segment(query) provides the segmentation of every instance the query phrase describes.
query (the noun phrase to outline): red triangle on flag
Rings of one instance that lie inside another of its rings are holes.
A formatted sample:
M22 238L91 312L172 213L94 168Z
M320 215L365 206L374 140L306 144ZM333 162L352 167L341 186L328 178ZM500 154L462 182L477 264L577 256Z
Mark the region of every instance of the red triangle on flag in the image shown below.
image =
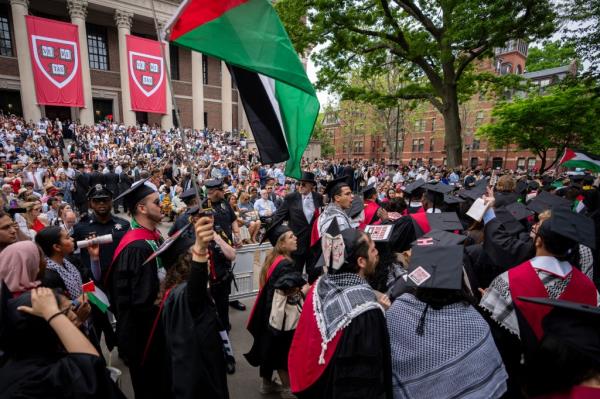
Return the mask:
M91 279L90 281L82 285L82 288L83 292L95 292L95 285L93 281Z
M570 160L576 157L576 153L572 150L566 147L565 152L561 159L560 158L559 164L561 164Z

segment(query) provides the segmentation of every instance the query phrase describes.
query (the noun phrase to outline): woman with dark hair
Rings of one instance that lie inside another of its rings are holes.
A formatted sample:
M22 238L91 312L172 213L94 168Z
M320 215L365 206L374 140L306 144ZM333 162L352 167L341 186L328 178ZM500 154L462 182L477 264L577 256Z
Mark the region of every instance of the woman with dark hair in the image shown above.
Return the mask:
M413 247L406 282L413 287L413 292L403 294L394 301L386 314L391 346L394 394L394 399L407 398L500 398L506 390L507 374L491 334L489 326L474 307L474 300L464 285L462 256L464 250L460 245L446 246L437 245Z
M282 398L292 397L289 386L288 363L288 355L294 333L295 327L287 329L283 324L280 330L273 325L272 313L278 311L276 300L285 301L285 307L289 304L302 308L303 299L308 287L300 272L296 270L291 255L297 248L297 238L289 228L276 222L265 234L274 248L267 254L260 273L259 282L260 290L248 322L248 330L254 338L253 346L248 353L244 355L250 364L255 367L259 367L259 374L262 379L260 391L263 395L273 392L280 392ZM281 386L272 381L272 374L276 370L282 382Z
M72 310L71 303L66 297L48 288L41 287L25 293L17 298L9 300L7 304L1 304L7 309L3 314L3 333L0 339L0 347L4 352L5 361L0 369L0 391L3 398L19 397L52 399L125 398L111 380L103 360L99 353L78 328L78 318Z

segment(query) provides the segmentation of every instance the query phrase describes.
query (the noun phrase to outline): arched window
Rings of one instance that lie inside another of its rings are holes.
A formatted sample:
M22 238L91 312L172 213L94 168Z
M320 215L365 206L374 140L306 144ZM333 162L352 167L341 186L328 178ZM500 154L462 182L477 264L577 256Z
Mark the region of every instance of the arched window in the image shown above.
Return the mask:
M520 74L518 75L522 74L522 69L521 65L517 65L516 70L516 74Z

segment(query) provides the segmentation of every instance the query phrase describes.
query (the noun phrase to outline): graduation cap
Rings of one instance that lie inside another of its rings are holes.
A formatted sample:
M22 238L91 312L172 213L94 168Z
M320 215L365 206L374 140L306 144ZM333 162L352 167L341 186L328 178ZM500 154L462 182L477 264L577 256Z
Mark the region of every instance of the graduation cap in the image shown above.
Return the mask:
M375 183L374 183L367 186L362 190L363 198L367 199L368 198L377 193L376 187Z
M520 300L544 306L551 306L553 309L545 317L542 322L542 327L545 336L550 336L556 339L600 365L600 308L591 305L572 302L563 300L547 298L519 297Z
M349 177L345 176L342 176L327 182L325 188L325 192L329 198L330 202L334 201L333 200L333 196L332 193L341 185L348 185L347 181Z
M412 248L410 261L408 271L408 283L414 286L422 288L429 288L453 290L460 290L462 286L463 254L463 247L458 245L417 245Z
M457 196L448 194L444 194L443 202L449 205L458 204L456 203L461 203L465 202L465 200Z
M451 233L443 230L432 230L418 239L411 243L412 246L427 246L432 245L445 246L460 245L465 241L467 237L463 235Z
M570 207L570 201L545 191L541 191L527 206L528 209L535 212L535 213L539 214L546 210L550 210L559 207Z
M428 191L429 191L433 192L437 194L447 194L453 191L454 189L453 187L446 184L440 183L433 184L431 183L425 183L424 188Z
M137 204L143 199L147 196L157 191L154 185L149 182L150 176L148 178L135 182L131 187L122 193L113 200L117 201L122 198L127 209L132 212Z
M515 192L522 195L527 193L528 188L528 184L526 181L522 180L519 180L516 185Z
M340 231L337 219L334 217L331 222L322 238L322 243L323 257L325 264L324 269L328 274L343 273L348 271L346 270L347 261L356 249L356 245L363 233L356 229L350 228Z
M534 212L528 209L527 208L526 206L521 203L517 202L513 203L505 206L505 208L512 216L515 220L519 221L525 219L534 214Z
M595 249L595 228L593 220L581 214L576 213L565 207L559 207L552 210L552 215L550 219L544 223L550 223L550 230L557 234L582 244L592 249Z
M357 217L364 209L364 203L363 199L358 196L354 196L351 204L350 208L346 209L345 211L348 216L352 219Z
M272 246L274 247L281 236L287 232L291 231L289 227L281 224L284 221L281 219L273 222L266 231L260 243L264 243L268 239Z
M432 230L434 229L448 231L463 230L463 226L459 219L458 215L454 212L443 212L439 213L427 213L427 219Z
M479 184L469 189L463 189L458 192L458 195L466 199L471 199L475 200L481 197L485 194L487 186L483 184Z
M419 189L423 187L426 183L423 179L417 179L417 180L407 185L403 190L405 193L410 195L411 196Z
M152 255L151 255L144 261L143 266L160 256L162 262L167 269L174 264L177 259L181 254L186 253L195 241L195 237L184 233L193 225L191 223L187 223L186 225L174 233L163 242Z

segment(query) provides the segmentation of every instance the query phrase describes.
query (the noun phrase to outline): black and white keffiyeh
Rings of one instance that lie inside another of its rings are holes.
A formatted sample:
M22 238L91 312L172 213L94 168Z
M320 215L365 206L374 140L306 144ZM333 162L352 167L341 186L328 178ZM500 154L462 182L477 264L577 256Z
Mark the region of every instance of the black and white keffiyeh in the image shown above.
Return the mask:
M334 218L336 217L340 232L341 231L352 227L352 221L344 211L337 204L331 203L324 208L323 213L319 217L318 222L318 230L320 236L324 236L331 223Z
M348 326L354 318L369 310L375 309L384 310L378 302L374 292L365 279L353 273L341 273L321 276L317 281L313 293L313 299L314 311L322 341L321 346L321 353L319 359L319 364L325 364L324 356L329 342L335 337L338 332Z
M57 272L63 281L71 299L77 298L83 293L82 288L82 281L80 273L74 265L66 259L64 259L64 265L60 265L49 258L46 258L47 264L47 269L53 270Z

